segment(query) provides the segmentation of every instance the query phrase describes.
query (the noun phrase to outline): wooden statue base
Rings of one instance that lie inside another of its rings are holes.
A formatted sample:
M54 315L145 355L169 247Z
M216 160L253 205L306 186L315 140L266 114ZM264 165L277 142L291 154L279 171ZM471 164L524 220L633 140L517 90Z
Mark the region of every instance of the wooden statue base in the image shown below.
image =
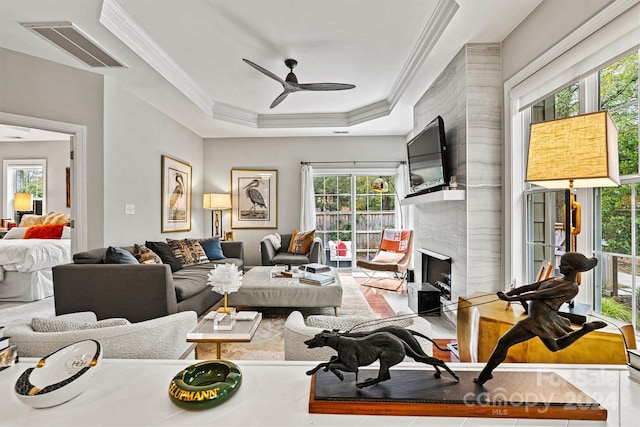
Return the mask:
M460 383L443 371L441 379L433 377L434 371L422 370L391 370L391 379L363 389L355 387L355 374L344 372L344 381L340 381L333 373L321 370L312 376L309 409L309 413L338 414L428 416L463 417L598 420L607 420L607 410L583 392L553 372L494 372L494 378L481 386L472 381L480 372L468 371L456 372L460 377ZM377 369L366 369L359 372L359 382L377 375Z

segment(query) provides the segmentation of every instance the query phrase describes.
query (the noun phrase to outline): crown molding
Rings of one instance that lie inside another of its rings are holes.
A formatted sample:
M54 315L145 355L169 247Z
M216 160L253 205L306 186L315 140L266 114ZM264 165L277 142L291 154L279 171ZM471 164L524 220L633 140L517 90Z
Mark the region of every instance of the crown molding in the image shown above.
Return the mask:
M455 0L441 0L427 23L387 98L354 110L342 113L269 114L261 114L210 99L203 90L114 0L104 0L99 21L121 41L199 108L214 119L255 128L344 127L348 127L389 115L459 8Z
M103 25L135 53L202 110L208 114L213 110L214 102L204 92L200 86L130 17L114 0L103 0L99 21Z
M392 109L393 109L420 67L435 45L459 8L459 5L453 0L441 0L427 23L411 53L393 86L387 98Z

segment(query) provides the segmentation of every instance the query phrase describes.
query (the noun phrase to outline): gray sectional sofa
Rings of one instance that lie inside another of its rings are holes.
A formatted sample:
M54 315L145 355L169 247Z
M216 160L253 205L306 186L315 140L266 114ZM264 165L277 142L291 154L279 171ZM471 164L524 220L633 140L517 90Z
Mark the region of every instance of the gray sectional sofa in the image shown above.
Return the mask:
M156 318L183 311L194 311L200 316L220 300L224 296L213 291L207 283L208 273L218 263L235 263L240 270L244 268L243 242L225 241L221 243L223 253L226 258L201 264L191 265L172 271L172 266L166 263L160 264L105 264L103 261L107 248L102 248L80 253L74 254L74 263L61 265L53 267L53 281L56 315L87 311L94 312L99 320L118 317L125 318L132 322L138 322Z

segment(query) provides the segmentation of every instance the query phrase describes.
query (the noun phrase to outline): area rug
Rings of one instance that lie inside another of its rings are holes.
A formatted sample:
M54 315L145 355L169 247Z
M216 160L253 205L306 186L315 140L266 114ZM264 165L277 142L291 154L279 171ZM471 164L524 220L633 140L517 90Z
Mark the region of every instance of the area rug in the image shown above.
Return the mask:
M221 349L221 358L232 360L284 360L284 324L289 314L296 309L305 316L317 314L334 316L334 308L309 308L305 309L287 308L260 308L263 318L251 342L247 343L223 343ZM350 274L341 274L340 278L343 288L342 306L338 310L338 316L358 315L375 317L374 313L360 290L359 286ZM201 359L216 359L215 344L198 344L198 352Z
M30 302L6 302L0 303L0 326L4 326L15 323L30 322L33 317L51 317L55 316L54 299L53 297L48 297L41 300Z

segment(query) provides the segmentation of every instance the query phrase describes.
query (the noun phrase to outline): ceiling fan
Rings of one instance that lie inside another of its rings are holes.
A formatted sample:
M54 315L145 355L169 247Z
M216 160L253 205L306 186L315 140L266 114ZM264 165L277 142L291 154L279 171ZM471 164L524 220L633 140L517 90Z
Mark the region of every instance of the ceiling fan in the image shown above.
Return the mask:
M285 59L285 64L290 70L285 80L282 79L273 73L243 57L243 61L264 74L282 84L284 91L274 100L270 106L271 109L275 107L279 104L291 93L304 90L317 91L324 91L343 90L355 88L355 85L351 84L333 83L312 83L304 84L298 83L297 77L293 72L293 68L297 66L297 61L293 59Z

